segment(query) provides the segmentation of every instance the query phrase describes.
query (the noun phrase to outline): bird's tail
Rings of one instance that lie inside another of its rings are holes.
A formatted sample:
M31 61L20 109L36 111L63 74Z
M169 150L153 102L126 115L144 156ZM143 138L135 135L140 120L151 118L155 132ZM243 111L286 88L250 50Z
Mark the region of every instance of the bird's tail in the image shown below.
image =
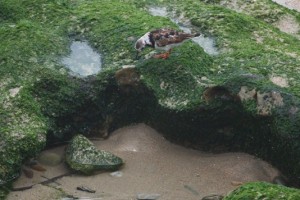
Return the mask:
M180 32L179 37L185 39L189 39L200 36L202 34L198 33L183 33L185 32L181 33Z

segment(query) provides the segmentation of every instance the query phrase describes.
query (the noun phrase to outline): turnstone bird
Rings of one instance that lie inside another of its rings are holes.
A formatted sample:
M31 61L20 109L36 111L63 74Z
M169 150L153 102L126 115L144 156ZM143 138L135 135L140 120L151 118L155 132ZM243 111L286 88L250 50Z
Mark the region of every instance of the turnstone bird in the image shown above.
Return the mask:
M137 51L137 58L139 53L140 52L147 46L154 48L158 50L162 50L166 51L165 53L156 55L155 54L154 58L160 58L167 59L169 56L173 47L181 44L188 39L199 36L200 35L199 33L193 34L182 32L175 30L167 28L161 28L163 29L159 29L152 31L148 32L138 39L135 44L135 48Z

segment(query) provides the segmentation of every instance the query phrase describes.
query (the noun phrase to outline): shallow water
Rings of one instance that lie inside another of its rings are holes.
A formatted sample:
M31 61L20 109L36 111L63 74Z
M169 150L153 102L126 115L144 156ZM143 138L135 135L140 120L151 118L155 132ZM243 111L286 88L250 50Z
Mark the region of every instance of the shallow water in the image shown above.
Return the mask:
M214 194L225 195L243 183L253 181L263 181L270 182L277 176L279 172L269 164L253 156L243 153L229 153L217 154L207 153L190 149L170 143L161 135L150 127L144 124L139 124L131 126L124 127L113 132L107 140L93 142L98 149L109 151L120 157L124 160L125 165L115 173L107 172L97 173L91 176L87 176L76 174L58 179L49 186L37 184L32 189L21 192L13 192L9 194L7 200L30 200L55 199L56 188L60 188L68 194L81 198L113 200L122 199L126 200L135 199L140 194L158 194L162 200L175 200L179 199L198 200L205 196ZM50 165L44 165L47 171L43 172L34 172L33 178L29 179L23 175L14 183L14 187L23 187L43 181L56 176L67 173L69 170L63 162L56 166ZM42 152L60 155L64 155L64 147L59 147ZM77 186L83 186L96 191L94 194L76 190Z
M71 53L69 56L65 57L62 59L62 63L73 72L74 75L85 76L96 74L101 70L101 55L99 54L90 47L87 42L81 41L73 41L70 47L71 51Z
M147 10L149 11L151 15L156 16L166 17L170 18L170 20L177 24L181 30L187 33L191 33L193 28L193 26L188 22L182 22L180 19L173 16L168 12L166 7L151 7ZM204 49L204 51L210 55L218 55L218 50L215 46L215 41L213 38L209 37L205 37L202 35L199 36L192 39L192 41L193 41L199 45Z

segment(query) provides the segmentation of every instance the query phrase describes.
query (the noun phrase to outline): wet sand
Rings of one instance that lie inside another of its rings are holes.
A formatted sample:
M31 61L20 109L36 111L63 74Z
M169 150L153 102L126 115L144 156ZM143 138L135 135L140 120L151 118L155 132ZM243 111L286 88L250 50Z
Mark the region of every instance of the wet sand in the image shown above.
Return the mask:
M11 192L7 199L10 200L26 200L59 199L60 191L54 188L60 188L68 194L81 198L86 197L90 199L121 200L127 200L136 199L137 195L141 193L150 194L161 194L159 199L168 200L175 200L179 199L192 200L198 200L205 196L212 194L224 195L237 187L241 183L253 181L264 181L271 182L275 176L279 174L277 170L267 163L253 156L243 153L228 153L218 154L206 153L190 149L173 144L166 140L152 128L144 124L138 124L119 129L112 133L108 139L103 141L92 141L98 148L109 151L124 159L125 165L119 170L123 175L120 177L113 176L108 172L100 172L91 176L85 176L76 174L59 179L54 183L49 184L51 187L38 184L31 189L20 192ZM14 187L23 187L46 180L41 175L50 178L68 172L68 168L62 163L56 166L45 166L47 172L39 172L35 171L33 179L28 179L23 175L14 183ZM77 186L85 186L96 191L94 194L76 190ZM64 146L45 151L59 154L63 154Z

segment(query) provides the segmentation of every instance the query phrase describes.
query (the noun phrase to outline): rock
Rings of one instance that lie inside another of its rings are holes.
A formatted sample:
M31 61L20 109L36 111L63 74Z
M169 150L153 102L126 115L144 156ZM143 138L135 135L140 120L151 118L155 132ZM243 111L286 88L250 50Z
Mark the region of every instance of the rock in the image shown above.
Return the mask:
M239 186L243 184L243 182L239 181L231 181L231 185L234 186Z
M30 167L35 170L38 171L43 172L47 171L43 166L39 164L34 164L36 165L31 165Z
M15 97L20 91L22 87L21 85L21 87L10 89L9 92L11 97Z
M111 176L116 177L122 177L123 175L124 174L120 171L118 171L110 173Z
M33 3L30 8L32 12L25 13L26 5L5 3L0 5L5 19L0 22L0 34L4 39L0 40L0 91L1 95L0 102L0 186L8 183L18 177L24 159L35 157L45 147L47 134L47 144L52 144L54 139L68 138L74 130L89 130L91 126L105 120L102 116L117 115L109 128L142 121L150 123L167 137L179 143L185 141L196 147L204 147L208 150L224 145L231 150L242 151L257 155L273 164L291 181L299 184L300 164L299 135L300 123L300 84L299 73L300 44L296 37L281 32L274 28L274 22L286 14L298 17L297 12L289 12L270 1L245 1L237 5L239 12L231 11L232 7L219 6L217 1L188 1L178 0L171 8L177 14L186 16L196 30L204 30L204 34L216 37L216 46L220 51L219 56L210 56L199 45L189 41L174 49L169 59L165 60L150 59L142 59L131 62L134 56L134 40L154 27L175 26L172 20L161 20L144 12L148 1L104 1L91 3L82 1L82 5L73 7L75 16L68 16L70 7L67 0L65 6L58 6L56 1L45 4L47 12L39 12L42 6ZM57 64L57 58L66 53L68 32L75 33L89 40L96 50L104 53L103 70L91 84L90 76L85 80L71 77ZM118 68L130 64L135 64L137 68L117 72ZM233 127L229 134L217 131L225 127ZM81 114L82 119L79 123L71 118ZM168 4L170 0L160 0L161 4ZM37 13L33 19L27 14ZM236 101L237 96L242 102ZM96 9L100 12L90 12Z
M206 196L201 199L203 200L222 200L224 197L221 195L208 195L210 196Z
M75 189L82 191L90 193L95 193L96 191L92 189L88 188L90 187L83 186L79 186Z
M123 163L122 159L116 156L109 152L101 150L96 149L92 142L90 142L87 138L82 135L76 135L71 141L66 150L66 161L69 166L73 169L82 172L86 174L90 174L97 170L115 170L119 168Z
M158 194L146 194L142 193L137 195L137 200L153 200L160 199L158 198L162 195Z
M31 179L32 177L33 179L33 171L31 169L24 167L22 167L22 171L26 177Z
M41 164L43 164L49 166L54 166L59 165L62 161L62 156L55 153L49 152L43 152L39 155L38 160Z
M290 188L281 185L277 185L263 182L250 182L252 183L247 183L236 189L230 193L226 196L225 196L223 200L229 200L248 199L294 199L292 200L300 199L300 192L298 189Z

